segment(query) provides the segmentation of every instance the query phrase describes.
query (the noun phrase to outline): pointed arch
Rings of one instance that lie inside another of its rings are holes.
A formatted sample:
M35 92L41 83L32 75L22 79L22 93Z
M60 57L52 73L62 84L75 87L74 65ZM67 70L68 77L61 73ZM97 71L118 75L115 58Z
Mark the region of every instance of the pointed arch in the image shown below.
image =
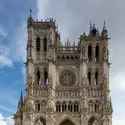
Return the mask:
M98 85L98 75L99 75L97 70L95 73L95 85Z
M97 67L95 70L95 85L99 85L99 79L100 75L99 77L100 71L99 67L98 69Z
M46 125L46 119L42 117L39 117L35 119L35 125ZM40 124L37 124L38 123Z
M96 45L95 52L96 63L97 62L99 62L99 45Z
M37 37L36 42L36 51L40 51L40 39L41 38Z
M79 105L77 101L75 101L74 104L74 112L78 112L79 110Z
M90 44L88 47L88 57L90 63L92 60L92 46Z
M56 102L56 112L61 112L61 103L60 102Z
M75 120L75 118L68 115L65 115L54 124L56 125L60 125L63 121L68 120L72 122L73 123L75 124L73 125L80 125L80 123L79 122Z
M47 39L48 38L44 37L43 42L43 46L44 48L43 49L45 53L47 50Z
M69 101L68 106L68 111L72 112L73 110L73 105L71 101Z
M35 109L36 111L40 111L41 110L41 106L40 101L36 101L35 104Z
M95 125L95 123L98 125L99 125L99 123L98 119L94 116L92 116L88 121L88 125Z
M39 67L35 67L34 72L34 74L35 84L39 85L41 83L40 79L41 81L41 71Z
M89 70L88 75L88 84L91 85L91 72Z
M48 84L48 72L46 70L44 73L44 83L45 85Z
M41 84L40 83L40 71L38 70L36 75L37 81L37 85Z
M62 112L65 112L67 109L67 105L65 101L63 102L62 103Z

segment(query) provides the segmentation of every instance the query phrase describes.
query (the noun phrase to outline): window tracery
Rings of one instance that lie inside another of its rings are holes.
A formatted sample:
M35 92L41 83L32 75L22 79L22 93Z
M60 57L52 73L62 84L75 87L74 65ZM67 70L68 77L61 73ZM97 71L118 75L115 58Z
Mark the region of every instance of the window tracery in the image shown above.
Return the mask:
M64 71L60 73L59 81L62 86L73 86L74 85L76 81L76 77L74 73L72 71L68 70L64 70Z
M72 112L76 112L74 113L79 112L79 103L77 101L73 102L71 101L67 102L63 101L65 102L60 103L62 102L57 102L56 105L56 112L65 112L67 111Z

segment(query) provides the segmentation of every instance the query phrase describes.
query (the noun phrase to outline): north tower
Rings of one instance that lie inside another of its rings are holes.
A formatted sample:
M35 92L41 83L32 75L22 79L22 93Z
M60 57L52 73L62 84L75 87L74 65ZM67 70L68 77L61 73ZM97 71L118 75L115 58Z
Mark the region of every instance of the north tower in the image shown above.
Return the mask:
M22 93L18 105L18 109L15 115L14 114L15 125L112 125L112 106L110 97L109 82L109 67L110 65L108 57L109 57L108 44L108 31L106 30L105 23L104 25L101 34L94 24L90 24L90 31L88 35L84 33L81 35L77 44L69 42L68 40L63 44L60 39L60 35L57 30L55 20L51 19L48 19L44 21L34 21L31 14L28 19L27 26L28 31L27 50L26 73L26 95L24 99L23 98Z

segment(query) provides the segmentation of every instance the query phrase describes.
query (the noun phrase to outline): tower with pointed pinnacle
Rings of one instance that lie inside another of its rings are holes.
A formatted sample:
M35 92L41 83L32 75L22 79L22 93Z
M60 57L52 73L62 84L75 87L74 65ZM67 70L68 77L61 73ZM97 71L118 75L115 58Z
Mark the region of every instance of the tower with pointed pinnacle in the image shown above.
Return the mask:
M30 15L27 22L28 35L27 46L27 51L26 72L26 94L24 100L23 98L22 91L18 105L18 110L14 115L15 125L112 125L112 105L110 96L109 83L109 69L110 65L109 61L108 40L108 32L105 25L105 21L101 34L94 24L92 26L92 22L90 22L90 30L88 35L84 32L80 37L78 42L71 42L67 39L64 45L60 39L61 39L56 26L55 22L52 18L40 21L35 21L32 17L32 10L30 10Z

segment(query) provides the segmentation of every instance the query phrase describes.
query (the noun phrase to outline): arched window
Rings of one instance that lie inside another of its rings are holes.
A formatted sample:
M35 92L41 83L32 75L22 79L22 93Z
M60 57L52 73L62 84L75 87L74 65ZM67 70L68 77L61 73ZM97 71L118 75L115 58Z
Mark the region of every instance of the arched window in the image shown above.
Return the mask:
M93 102L91 101L89 101L89 109L91 113L93 110Z
M99 125L99 124L96 118L94 116L90 118L88 122L88 125L93 125L94 124Z
M44 83L45 85L48 84L48 72L46 70L44 73Z
M56 112L61 112L61 106L60 102L57 102L56 105Z
M66 102L63 102L62 105L62 112L64 112L68 109L67 108Z
M40 82L40 71L37 71L37 83L39 86Z
M69 102L68 107L68 111L72 112L72 107L73 107L71 102Z
M38 111L40 111L40 103L38 103Z
M96 58L96 62L100 61L99 60L99 46L97 44L95 54Z
M47 51L47 40L48 39L44 38L44 43L43 48L44 46L44 51Z
M40 111L41 109L40 102L38 100L36 103L36 109L35 107L36 111Z
M88 72L88 84L91 85L91 74L92 73Z
M98 72L96 70L95 75L95 85L98 85Z
M75 102L74 105L74 112L78 112L79 108L78 106L78 102Z
M39 36L36 40L36 51L40 51L40 39Z
M99 110L99 104L97 100L95 103L95 112L98 112Z
M92 49L91 45L89 45L88 50L88 57L90 63L92 60Z
M36 120L34 125L46 125L46 120L42 117L38 117Z

